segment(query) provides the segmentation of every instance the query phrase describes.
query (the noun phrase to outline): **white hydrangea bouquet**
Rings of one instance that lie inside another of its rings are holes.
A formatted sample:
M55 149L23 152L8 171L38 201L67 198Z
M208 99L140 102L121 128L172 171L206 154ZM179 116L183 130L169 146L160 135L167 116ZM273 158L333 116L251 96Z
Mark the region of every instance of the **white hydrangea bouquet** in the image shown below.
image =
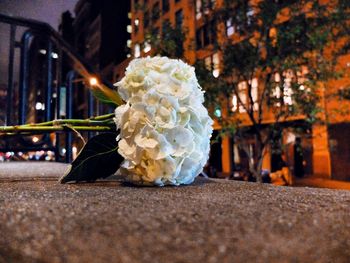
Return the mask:
M89 140L60 180L61 183L87 181L94 181L99 178L105 178L116 172L127 181L134 184L159 186L189 184L201 173L208 159L210 147L210 139L212 132L212 120L203 104L204 100L204 93L198 83L194 68L180 60L170 59L166 57L149 57L132 60L126 70L125 77L116 84L118 93L125 103L117 107L113 116L109 115L101 116L86 120L57 120L40 124L34 124L29 126L38 131L44 127L48 130L47 124L57 129L71 128L76 131L84 130L82 126L70 126L76 123L93 126L94 130L108 131L107 127L113 121L119 134L113 133L102 133ZM18 132L22 130L28 131L28 124L11 130L11 127L0 127L0 132ZM117 96L110 91L106 91L102 100L107 101Z
M127 68L125 76L117 85L119 94L126 103L118 107L115 112L115 121L120 133L118 137L118 152L125 158L117 172L129 181L143 184L170 185L190 184L201 172L208 159L210 147L210 139L212 132L212 120L203 104L204 96L196 78L194 68L179 60L170 59L165 57L134 59Z

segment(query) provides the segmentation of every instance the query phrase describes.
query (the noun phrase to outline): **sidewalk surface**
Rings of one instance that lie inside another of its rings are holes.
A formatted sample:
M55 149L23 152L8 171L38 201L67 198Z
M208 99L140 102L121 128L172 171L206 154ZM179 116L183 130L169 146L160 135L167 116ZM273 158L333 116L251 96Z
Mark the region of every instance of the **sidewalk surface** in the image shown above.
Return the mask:
M341 181L333 180L325 178L317 177L312 177L308 176L310 177L299 178L295 179L294 187L295 186L302 186L313 187L322 188L337 189L350 190L350 182L346 181Z
M200 178L192 185L184 187L132 187L117 181L105 181L92 184L80 184L60 185L55 181L65 169L65 164L47 163L2 163L0 169L0 262L202 262L349 262L350 254L350 191L296 187L283 187L225 180L209 180Z

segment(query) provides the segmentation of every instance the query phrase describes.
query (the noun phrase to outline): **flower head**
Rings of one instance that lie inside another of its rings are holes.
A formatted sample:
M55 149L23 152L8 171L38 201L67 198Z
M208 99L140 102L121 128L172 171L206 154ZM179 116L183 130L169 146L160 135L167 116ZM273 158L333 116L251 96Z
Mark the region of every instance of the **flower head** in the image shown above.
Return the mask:
M212 132L212 121L203 105L204 99L203 93L196 78L194 68L180 60L170 59L166 57L149 57L132 60L126 70L125 77L116 84L119 94L127 103L118 107L115 112L115 121L120 133L118 137L119 152L125 159L118 172L131 182L141 184L168 185L176 185L192 183L195 177L199 175L207 161L210 147L210 139Z

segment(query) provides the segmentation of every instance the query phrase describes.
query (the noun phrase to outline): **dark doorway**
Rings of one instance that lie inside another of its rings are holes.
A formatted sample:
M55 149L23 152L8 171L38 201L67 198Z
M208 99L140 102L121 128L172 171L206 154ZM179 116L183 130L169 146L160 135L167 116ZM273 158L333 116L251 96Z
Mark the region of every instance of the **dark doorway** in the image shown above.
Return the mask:
M342 123L330 125L329 130L328 128L329 136L330 140L329 140L331 155L331 159L332 179L350 181L350 173L349 175L350 167L350 145L349 141L350 129L350 123Z
M222 141L218 131L214 129L211 141L211 148L209 160L209 166L210 170L212 170L216 172L222 172L222 150L221 145Z

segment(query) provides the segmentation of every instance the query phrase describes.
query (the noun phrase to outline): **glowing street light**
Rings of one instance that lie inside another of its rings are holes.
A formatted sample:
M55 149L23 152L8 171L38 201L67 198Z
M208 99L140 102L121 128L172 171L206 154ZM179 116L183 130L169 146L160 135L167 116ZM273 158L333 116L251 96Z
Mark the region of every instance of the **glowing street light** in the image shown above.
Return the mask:
M92 86L96 86L98 84L98 80L94 77L91 77L89 81L91 87Z
M37 102L35 105L35 109L38 110L45 110L45 104L40 102Z

